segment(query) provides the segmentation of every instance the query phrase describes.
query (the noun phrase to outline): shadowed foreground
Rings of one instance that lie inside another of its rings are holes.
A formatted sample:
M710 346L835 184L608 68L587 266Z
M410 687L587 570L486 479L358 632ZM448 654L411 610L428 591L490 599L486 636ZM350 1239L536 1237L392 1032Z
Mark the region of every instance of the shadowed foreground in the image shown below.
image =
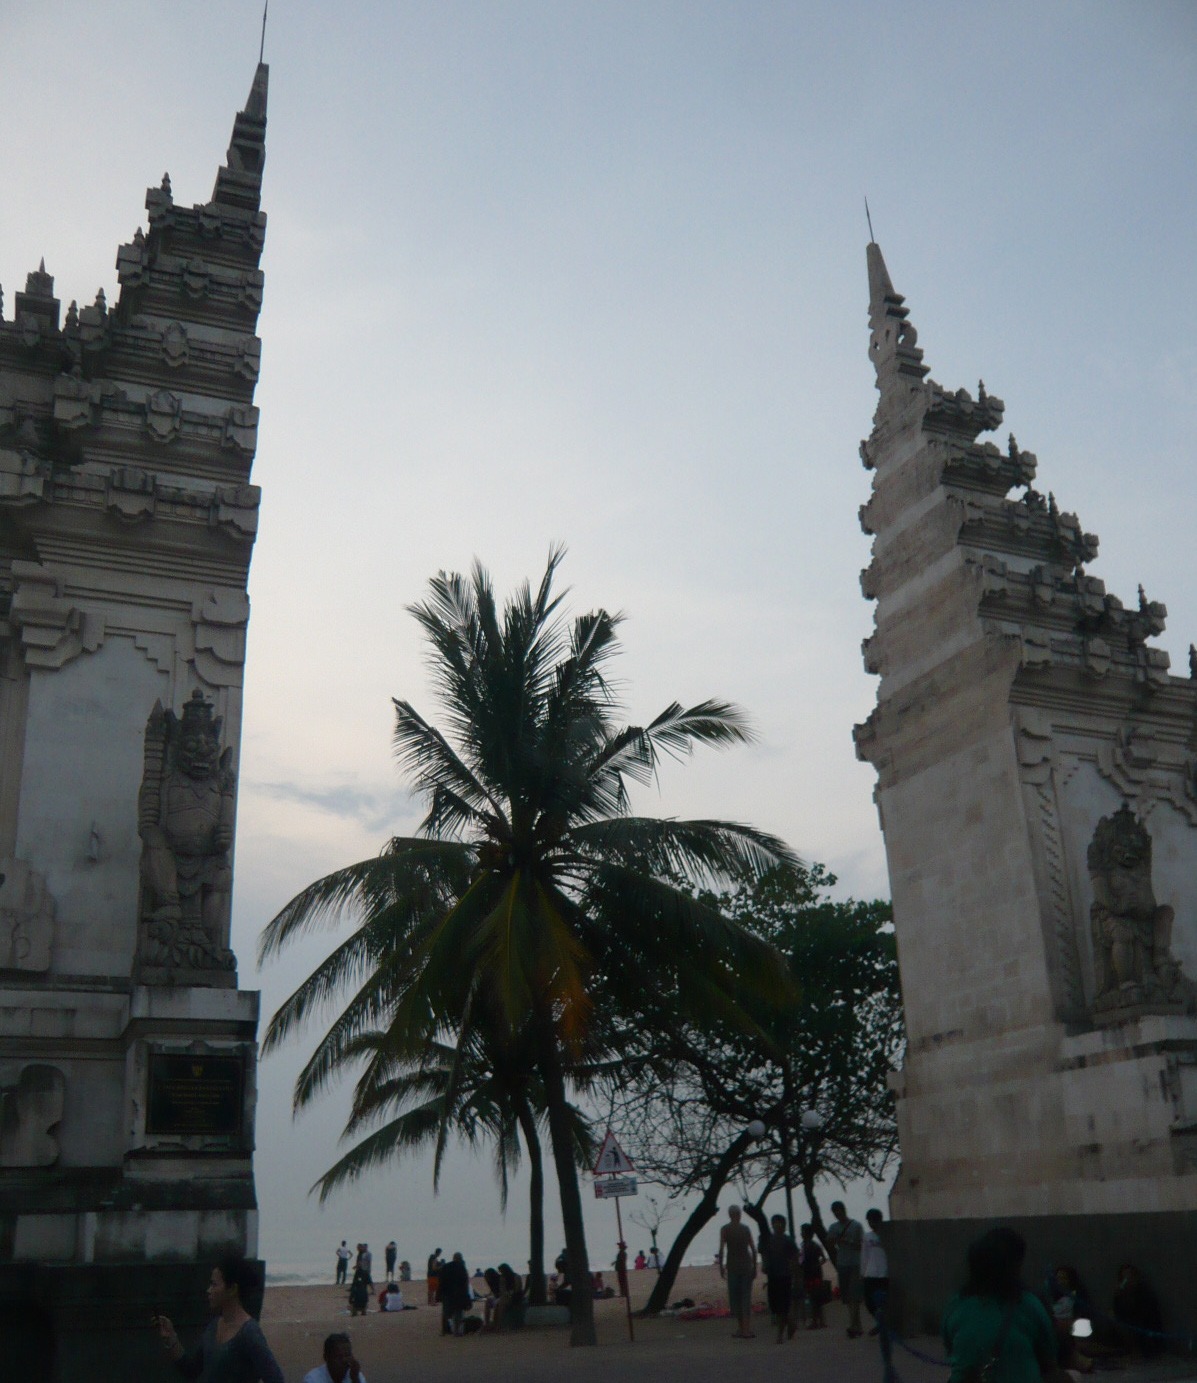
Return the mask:
M704 1383L778 1383L779 1374L832 1383L881 1383L882 1369L876 1340L848 1341L844 1335L845 1312L837 1304L828 1308L829 1330L799 1333L796 1340L777 1347L765 1316L756 1316L757 1339L733 1341L731 1320L683 1321L668 1317L635 1321L636 1342L629 1343L622 1301L596 1301L597 1349L569 1349L566 1329L529 1330L509 1335L476 1335L462 1339L441 1338L439 1309L421 1306L418 1311L349 1319L343 1289L276 1287L268 1290L262 1323L288 1380L298 1380L320 1361L323 1336L334 1330L349 1331L368 1383L446 1383L475 1378L482 1383L560 1383L634 1383L670 1379ZM724 1304L717 1273L710 1269L683 1269L673 1295ZM903 1383L943 1383L948 1372L908 1357L898 1360ZM632 1274L633 1305L646 1301L656 1274ZM424 1283L409 1284L408 1299L423 1302ZM942 1355L936 1341L918 1341L930 1353ZM756 1297L763 1298L763 1279L758 1279Z

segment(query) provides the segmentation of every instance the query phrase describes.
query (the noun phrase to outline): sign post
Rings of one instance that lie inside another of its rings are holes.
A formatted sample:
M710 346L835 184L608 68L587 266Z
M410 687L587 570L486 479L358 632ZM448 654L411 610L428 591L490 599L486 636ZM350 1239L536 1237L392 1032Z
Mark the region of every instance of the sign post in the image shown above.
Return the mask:
M624 1288L623 1284L628 1282L626 1267L626 1246L623 1236L620 1200L624 1195L636 1195L638 1191L633 1164L620 1147L611 1129L608 1129L598 1155L594 1169L595 1176L606 1175L609 1179L605 1182L595 1181L594 1188L597 1199L614 1199L617 1213L617 1231L618 1235L617 1262L620 1254L624 1256L625 1268L621 1285L623 1289L630 1342L634 1342L634 1329L630 1301L630 1285Z

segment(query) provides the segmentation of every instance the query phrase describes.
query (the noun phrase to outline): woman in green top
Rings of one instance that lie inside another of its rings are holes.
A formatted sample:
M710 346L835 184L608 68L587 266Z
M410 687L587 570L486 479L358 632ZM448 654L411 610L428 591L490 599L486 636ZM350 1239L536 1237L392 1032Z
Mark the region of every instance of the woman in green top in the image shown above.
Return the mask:
M967 1257L968 1281L948 1306L943 1323L943 1338L952 1363L951 1383L962 1383L982 1375L981 1371L997 1355L991 1375L992 1383L1039 1383L1054 1366L1056 1348L1054 1327L1045 1307L1036 1296L1022 1288L1021 1271L1027 1245L1020 1234L1001 1226L990 1231L970 1246Z

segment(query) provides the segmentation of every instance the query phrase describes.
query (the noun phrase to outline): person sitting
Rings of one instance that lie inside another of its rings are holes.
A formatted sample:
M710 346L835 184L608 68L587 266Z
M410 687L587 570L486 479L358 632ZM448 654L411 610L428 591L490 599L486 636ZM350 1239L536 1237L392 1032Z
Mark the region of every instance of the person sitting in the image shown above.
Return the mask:
M355 1269L348 1293L348 1302L351 1316L367 1314L369 1295L369 1280L364 1270L359 1266Z
M349 1335L343 1332L336 1332L326 1337L323 1347L323 1364L311 1370L305 1375L302 1383L366 1383L365 1375L361 1372L359 1363L353 1354Z
M1050 1308L1057 1337L1056 1363L1062 1368L1091 1373L1094 1367L1093 1360L1079 1348L1074 1337L1073 1326L1076 1320L1091 1320L1093 1312L1077 1271L1072 1265L1061 1265L1054 1272L1049 1282Z
M1112 1302L1113 1333L1117 1344L1132 1354L1153 1357L1162 1350L1163 1319L1158 1300L1138 1269L1129 1262L1119 1266L1117 1283Z
M379 1307L381 1312L397 1312L405 1310L405 1306L399 1285L393 1281L389 1281L384 1287L379 1296Z
M401 1283L408 1283L412 1281L412 1269L409 1260L403 1260L399 1266L399 1279Z
M524 1324L525 1295L525 1287L520 1277L510 1265L504 1262L499 1265L500 1296L495 1312L494 1324L496 1329L517 1329Z
M489 1330L497 1328L496 1313L502 1294L502 1284L497 1270L492 1267L488 1267L483 1274L487 1288L487 1293L483 1300L484 1317L483 1321L484 1329Z
M648 1267L648 1262L645 1252L642 1250L638 1252L634 1261L634 1270L644 1270Z
M994 1376L1004 1383L1039 1383L1055 1367L1056 1333L1043 1301L1022 1287L1021 1272L1026 1250L1025 1240L1014 1230L998 1226L970 1245L967 1256L967 1282L948 1305L941 1332L952 1363L951 1383L979 1375L993 1363Z

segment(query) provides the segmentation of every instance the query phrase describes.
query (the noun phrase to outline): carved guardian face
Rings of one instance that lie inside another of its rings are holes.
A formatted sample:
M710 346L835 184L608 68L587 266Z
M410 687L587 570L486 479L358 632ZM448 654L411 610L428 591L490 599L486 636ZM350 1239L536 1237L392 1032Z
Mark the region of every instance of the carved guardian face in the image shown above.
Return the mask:
M218 739L199 728L187 728L179 740L176 758L178 768L189 777L198 780L203 780L212 776L218 763L220 748Z

